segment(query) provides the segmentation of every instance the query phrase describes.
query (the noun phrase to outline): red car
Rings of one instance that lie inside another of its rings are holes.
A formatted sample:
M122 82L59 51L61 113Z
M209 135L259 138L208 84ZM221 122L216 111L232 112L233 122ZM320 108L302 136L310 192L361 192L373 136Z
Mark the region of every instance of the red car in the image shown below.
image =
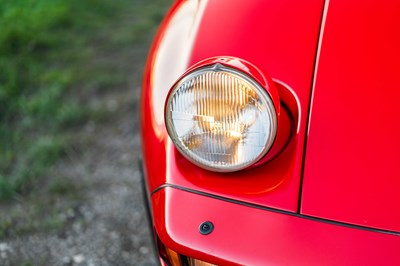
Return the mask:
M332 0L289 1L245 0L187 0L175 2L162 24L150 52L144 76L141 112L141 128L143 152L143 174L155 240L156 240L161 265L400 265L400 2L395 0L367 1Z

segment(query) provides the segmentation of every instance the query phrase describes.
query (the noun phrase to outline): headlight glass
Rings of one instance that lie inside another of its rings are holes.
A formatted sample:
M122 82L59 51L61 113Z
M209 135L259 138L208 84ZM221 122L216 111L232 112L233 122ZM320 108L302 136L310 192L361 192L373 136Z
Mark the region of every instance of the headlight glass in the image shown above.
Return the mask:
M233 68L217 64L194 70L176 83L168 97L165 110L166 124L169 135L180 152L188 159L200 167L214 171L227 172L241 170L255 163L267 153L275 138L277 126L276 112L272 101L265 89L252 78L244 73Z

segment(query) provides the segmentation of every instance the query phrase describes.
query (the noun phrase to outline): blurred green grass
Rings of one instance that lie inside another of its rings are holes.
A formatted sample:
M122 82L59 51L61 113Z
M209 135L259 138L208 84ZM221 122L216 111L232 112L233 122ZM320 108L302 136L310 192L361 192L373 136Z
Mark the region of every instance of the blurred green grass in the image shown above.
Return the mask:
M92 116L96 116L98 112L88 109L80 104L78 99L82 95L93 93L98 90L124 84L124 76L112 65L93 63L97 57L106 56L116 49L130 49L134 46L141 46L145 54L152 31L160 21L170 1L124 0L113 1L105 0L1 0L0 5L0 179L0 199L5 200L29 194L34 186L55 162L62 156L69 143L68 132L83 123ZM124 23L127 18L135 23L130 24ZM99 45L103 53L99 54Z

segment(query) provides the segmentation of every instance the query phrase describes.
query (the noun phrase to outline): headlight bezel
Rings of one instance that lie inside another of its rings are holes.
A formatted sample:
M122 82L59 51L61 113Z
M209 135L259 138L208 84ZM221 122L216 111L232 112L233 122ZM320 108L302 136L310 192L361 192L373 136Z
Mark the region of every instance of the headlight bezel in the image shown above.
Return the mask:
M251 64L241 59L229 57L216 57L202 61L192 67L177 80L168 93L164 109L164 116L167 132L178 151L187 159L194 164L204 169L216 172L233 172L245 169L250 168L262 160L272 148L277 136L278 128L278 118L280 110L279 97L272 81L268 76L263 75L261 71ZM268 138L262 151L255 157L251 161L233 166L210 165L210 162L198 156L190 155L190 150L182 144L175 131L172 122L172 116L168 109L175 94L181 87L181 85L186 83L195 77L209 71L218 72L223 72L228 73L249 83L252 87L256 88L256 92L260 94L267 108L270 120Z

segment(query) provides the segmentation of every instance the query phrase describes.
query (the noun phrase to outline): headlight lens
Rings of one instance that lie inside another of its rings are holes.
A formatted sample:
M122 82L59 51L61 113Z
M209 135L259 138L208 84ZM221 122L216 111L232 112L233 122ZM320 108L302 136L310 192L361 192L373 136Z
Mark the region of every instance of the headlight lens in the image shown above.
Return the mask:
M233 68L218 64L198 69L183 77L172 89L167 100L165 111L167 130L172 140L180 152L189 160L195 164L206 169L222 172L227 172L241 170L255 163L268 152L276 136L277 124L276 112L272 101L265 89L252 78L246 74Z

